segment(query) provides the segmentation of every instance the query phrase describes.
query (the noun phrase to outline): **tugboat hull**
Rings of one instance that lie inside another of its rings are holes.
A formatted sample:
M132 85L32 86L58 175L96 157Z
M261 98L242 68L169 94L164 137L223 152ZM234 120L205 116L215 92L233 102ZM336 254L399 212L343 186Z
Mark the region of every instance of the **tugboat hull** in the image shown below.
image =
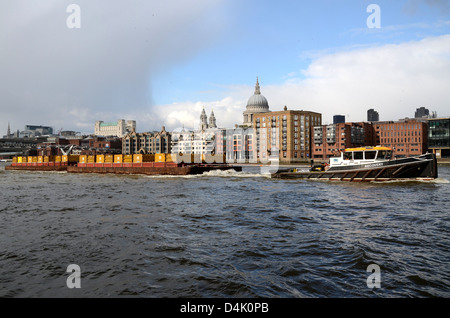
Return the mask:
M401 179L434 179L438 177L437 166L437 161L434 154L426 154L421 156L388 161L363 165L354 166L350 168L348 167L335 167L325 171L312 171L297 169L284 171L280 171L271 175L272 178L291 179L317 179L343 181L387 181Z

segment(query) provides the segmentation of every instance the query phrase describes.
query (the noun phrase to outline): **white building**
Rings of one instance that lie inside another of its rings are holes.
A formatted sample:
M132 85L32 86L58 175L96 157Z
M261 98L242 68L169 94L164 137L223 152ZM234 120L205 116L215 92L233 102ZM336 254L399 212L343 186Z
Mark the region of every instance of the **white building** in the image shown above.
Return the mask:
M96 121L95 126L95 130L94 134L100 136L107 136L124 137L128 132L135 131L136 127L136 120L126 120L121 119L116 122L110 122Z
M212 110L209 120L208 119L204 107L200 116L200 117L200 129L195 131L182 129L181 131L176 131L172 132L172 153L180 154L211 154L216 152L215 145L216 133L222 129L217 128L215 116Z

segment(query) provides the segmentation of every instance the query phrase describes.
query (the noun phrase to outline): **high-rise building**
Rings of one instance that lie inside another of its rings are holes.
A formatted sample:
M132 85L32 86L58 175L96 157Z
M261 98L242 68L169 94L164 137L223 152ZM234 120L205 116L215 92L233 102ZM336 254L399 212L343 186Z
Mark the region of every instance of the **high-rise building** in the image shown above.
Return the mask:
M379 121L379 113L373 109L369 109L367 112L367 121L370 122L374 122Z
M428 109L424 107L419 107L421 108L417 108L415 112L415 116L413 117L417 118L421 118L429 116L429 111Z
M344 123L345 123L345 116L343 115L334 115L333 118L333 124Z
M450 158L450 118L449 117L445 118L437 118L429 119L428 142L428 146L429 150L436 154L436 158Z

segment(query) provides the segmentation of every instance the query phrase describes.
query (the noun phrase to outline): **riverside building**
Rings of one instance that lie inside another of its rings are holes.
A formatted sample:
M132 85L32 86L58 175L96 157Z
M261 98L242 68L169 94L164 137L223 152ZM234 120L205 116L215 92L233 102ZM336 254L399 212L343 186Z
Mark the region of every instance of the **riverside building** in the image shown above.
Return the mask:
M216 119L213 111L212 110L208 120L204 107L203 109L200 118L199 130L187 130L183 127L182 131L176 131L172 132L172 153L181 154L224 154L224 147L225 129L217 128Z
M172 137L170 133L166 131L163 125L161 132L150 132L138 133L134 130L126 134L122 139L122 154L148 154L167 153L171 153L171 141Z
M253 115L253 125L256 135L256 158L261 162L266 162L270 156L273 156L275 150L278 154L280 163L292 163L306 161L311 158L312 145L311 141L312 127L316 126L321 124L322 117L320 113L310 111L296 110L288 110L285 106L283 111L275 111L264 113L258 113Z
M353 123L340 123L329 125L314 126L313 131L313 136L312 140L313 144L312 157L314 159L327 159L334 156L338 156L345 148L349 148L365 146L373 146L375 143L375 139L373 125L370 123L365 122Z
M94 134L98 136L113 136L122 138L128 133L135 131L136 127L136 120L126 120L121 119L116 122L110 122L96 121L95 126L95 130Z
M391 121L377 122L373 124L376 135L376 144L379 145L392 148L394 156L400 157L407 157L426 153L428 149L427 145L428 141L428 124L426 121L415 119L407 119L409 118L395 122Z
M438 159L443 158L450 158L450 118L449 117L445 118L435 118L427 120L429 124L428 137L428 145L429 151L434 153Z

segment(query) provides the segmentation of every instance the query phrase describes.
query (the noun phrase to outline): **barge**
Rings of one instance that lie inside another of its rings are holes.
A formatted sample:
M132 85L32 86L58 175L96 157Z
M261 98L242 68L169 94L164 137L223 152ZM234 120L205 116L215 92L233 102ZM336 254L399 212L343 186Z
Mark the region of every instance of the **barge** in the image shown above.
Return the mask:
M412 157L392 159L392 149L388 147L362 147L360 148L349 148L342 152L340 157L332 157L329 162L311 166L311 168L298 168L283 170L271 174L271 178L292 179L314 179L338 181L386 181L407 179L410 180L432 180L438 177L437 164L437 160L435 155L430 153Z
M47 171L51 171L73 173L99 173L104 174L108 173L117 174L169 175L191 175L200 174L214 170L229 170L242 171L242 167L229 165L225 163L208 163L202 161L198 163L192 162L175 162L170 155L158 154L149 156L141 155L113 155L108 160L108 155L86 156L61 156L45 157L41 156L31 157L19 157L13 158L12 164L5 167L5 170Z

